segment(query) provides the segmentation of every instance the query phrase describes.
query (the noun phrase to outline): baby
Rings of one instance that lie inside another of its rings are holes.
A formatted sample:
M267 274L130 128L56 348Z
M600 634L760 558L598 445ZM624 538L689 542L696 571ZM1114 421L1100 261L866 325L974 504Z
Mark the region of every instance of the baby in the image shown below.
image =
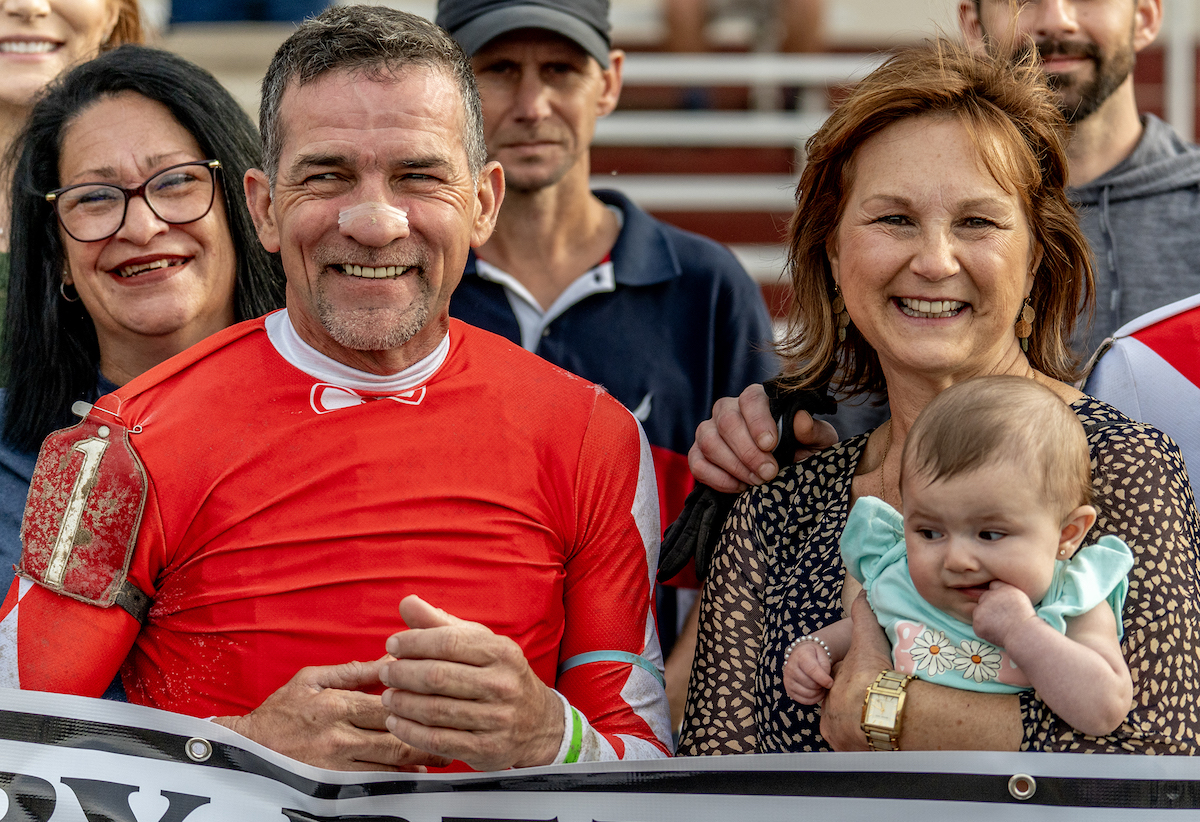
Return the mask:
M978 691L1013 692L1032 687L1054 712L1084 734L1105 735L1119 726L1131 707L1132 681L1120 648L1121 613L1133 556L1122 540L1106 535L1093 545L1080 548L1097 515L1091 504L1090 450L1079 419L1061 399L1029 378L1002 376L969 380L943 391L917 418L904 444L900 483L904 516L878 498L864 496L855 503L840 541L847 572L860 582L891 642L895 669L938 684ZM848 651L852 625L848 617L791 643L784 664L784 687L795 701L815 705L832 685L831 669Z

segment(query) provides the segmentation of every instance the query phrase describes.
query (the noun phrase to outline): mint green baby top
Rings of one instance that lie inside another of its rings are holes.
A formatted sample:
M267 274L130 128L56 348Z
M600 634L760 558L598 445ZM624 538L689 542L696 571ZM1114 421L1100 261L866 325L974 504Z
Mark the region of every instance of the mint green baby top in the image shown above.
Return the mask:
M906 555L902 515L887 503L872 496L857 499L841 536L840 550L848 572L863 585L870 603L891 641L895 669L931 682L972 691L1013 693L1029 688L1031 684L1003 649L980 640L969 625L930 605L918 593L910 577ZM1070 560L1057 561L1049 591L1035 607L1036 614L1061 633L1066 631L1066 619L1086 613L1104 601L1112 608L1120 636L1122 622L1121 614L1128 586L1127 576L1134 563L1131 551L1120 538L1104 535L1094 544L1081 548Z

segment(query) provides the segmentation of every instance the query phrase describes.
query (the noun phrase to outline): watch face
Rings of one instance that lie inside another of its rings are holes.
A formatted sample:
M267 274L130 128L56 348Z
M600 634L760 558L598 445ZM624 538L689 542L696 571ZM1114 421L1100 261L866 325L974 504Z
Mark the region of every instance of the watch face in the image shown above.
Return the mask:
M864 724L876 726L889 729L894 728L898 703L898 697L872 693L868 702L866 716L864 720Z

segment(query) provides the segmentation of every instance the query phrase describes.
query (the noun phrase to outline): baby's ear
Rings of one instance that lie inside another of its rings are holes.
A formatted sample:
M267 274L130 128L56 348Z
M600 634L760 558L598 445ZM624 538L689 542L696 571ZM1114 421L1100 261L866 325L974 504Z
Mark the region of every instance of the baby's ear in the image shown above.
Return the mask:
M1086 535L1097 519L1096 509L1090 505L1082 505L1072 511L1064 518L1060 534L1060 539L1057 558L1063 560L1071 558L1081 546Z

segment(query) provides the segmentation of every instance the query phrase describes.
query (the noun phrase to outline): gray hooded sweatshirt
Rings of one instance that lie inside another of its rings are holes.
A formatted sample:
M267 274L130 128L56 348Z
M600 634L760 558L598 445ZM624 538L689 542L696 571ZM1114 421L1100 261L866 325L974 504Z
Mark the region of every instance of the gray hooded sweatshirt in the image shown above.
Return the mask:
M1089 333L1081 326L1074 341L1085 359L1120 326L1149 311L1200 292L1200 147L1184 142L1165 122L1150 114L1143 115L1144 133L1134 151L1122 162L1093 181L1068 192L1076 204L1082 227L1093 251L1096 280L1096 314Z

